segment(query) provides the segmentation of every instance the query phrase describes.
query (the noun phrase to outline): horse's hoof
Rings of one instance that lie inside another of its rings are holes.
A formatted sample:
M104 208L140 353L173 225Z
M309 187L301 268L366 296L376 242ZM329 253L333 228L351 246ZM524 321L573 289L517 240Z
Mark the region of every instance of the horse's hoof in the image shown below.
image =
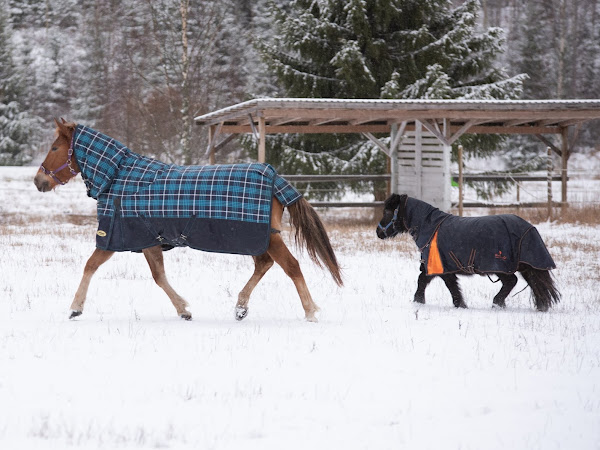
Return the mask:
M496 308L505 309L506 307L505 302L499 303L494 302L492 306L492 308Z
M81 315L82 315L82 311L80 310L72 310L70 315L69 318L70 319L72 319Z
M313 315L309 316L307 316L305 317L306 321L314 323L318 323L318 319Z
M185 320L188 321L192 320L192 314L188 312L180 314L180 317Z
M424 297L415 297L413 301L417 303L424 304L426 303Z
M458 304L453 305L457 308L469 309L468 308L468 307L465 302L461 302Z
M537 307L537 311L542 312L547 312L549 309L549 307L545 305L541 306L539 306Z
M248 307L236 306L235 311L235 316L236 320L240 321L244 319L247 316L248 312Z

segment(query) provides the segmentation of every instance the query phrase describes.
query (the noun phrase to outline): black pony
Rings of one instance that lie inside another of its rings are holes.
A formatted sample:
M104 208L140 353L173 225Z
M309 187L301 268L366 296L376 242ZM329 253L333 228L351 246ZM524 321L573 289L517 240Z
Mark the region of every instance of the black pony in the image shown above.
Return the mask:
M452 296L454 307L467 308L456 275L495 274L502 283L502 288L494 298L493 305L504 308L506 298L517 283L515 272L519 271L532 290L532 297L538 311L546 311L561 299L549 270L556 268L554 262L535 227L520 217L507 214L491 216L463 218L443 212L427 203L404 195L393 194L385 201L383 217L377 228L377 237L384 239L406 232L410 233L422 254L417 290L414 296L414 302L425 303L425 289L435 276L441 276Z

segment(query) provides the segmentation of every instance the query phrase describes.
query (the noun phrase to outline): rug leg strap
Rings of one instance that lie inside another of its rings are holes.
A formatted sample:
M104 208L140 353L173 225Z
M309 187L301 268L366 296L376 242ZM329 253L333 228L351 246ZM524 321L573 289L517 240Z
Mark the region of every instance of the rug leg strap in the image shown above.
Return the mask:
M271 228L271 234L276 234L281 233L281 230L275 229L276 228Z

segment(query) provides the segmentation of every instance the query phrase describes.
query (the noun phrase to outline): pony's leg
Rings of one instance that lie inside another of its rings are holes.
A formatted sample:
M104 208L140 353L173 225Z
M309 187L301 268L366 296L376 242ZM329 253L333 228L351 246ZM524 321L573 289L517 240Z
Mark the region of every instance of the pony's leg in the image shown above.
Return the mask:
M168 282L164 268L164 263L161 245L150 247L142 250L147 261L156 284L163 289L170 299L180 317L186 320L192 320L192 315L186 308L188 305L186 301L180 296L175 291Z
M505 300L516 284L518 280L514 274L506 274L498 273L496 274L502 283L502 286L500 290L494 298L493 302L493 306L497 306L505 309Z
M451 294L454 306L457 308L468 308L464 301L458 280L457 274L446 274L441 276Z
M274 262L272 258L268 253L266 253L254 257L255 267L254 273L241 291L238 296L238 300L235 311L235 316L237 320L241 320L245 318L248 312L248 303L252 292L256 286L268 270L273 266Z
M300 268L298 261L293 256L285 244L280 234L272 234L269 246L267 251L271 258L281 266L286 274L291 278L295 285L304 309L306 321L317 322L315 315L319 308L313 301Z
M71 310L70 319L76 317L82 314L87 295L87 293L91 279L99 267L111 257L115 252L99 249L95 249L93 253L86 263L84 270L84 273L77 290L70 308Z
M428 285L432 280L435 276L430 276L426 274L424 264L421 264L420 268L421 272L418 278L418 282L417 291L415 292L413 301L419 303L425 304L425 290Z

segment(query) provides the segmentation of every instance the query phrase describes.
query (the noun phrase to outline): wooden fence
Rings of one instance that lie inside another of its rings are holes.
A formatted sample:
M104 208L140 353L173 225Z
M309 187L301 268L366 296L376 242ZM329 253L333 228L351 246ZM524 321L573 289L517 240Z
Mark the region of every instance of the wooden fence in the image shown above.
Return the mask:
M538 182L561 181L561 175L544 176L540 175L512 174L508 173L506 174L467 174L462 176L463 183L476 182L515 182L517 185L517 198L519 195L519 184L523 182ZM383 174L381 175L280 175L284 178L293 183L300 182L308 182L312 183L327 182L337 182L341 181L348 182L385 181L389 182L391 179L391 174ZM325 201L311 201L311 205L315 207L381 207L384 201L359 202ZM464 202L462 207L544 207L548 205L548 202L526 202L522 203L518 201L517 202L508 204L504 203ZM459 183L459 174L452 174L452 178L455 182Z

